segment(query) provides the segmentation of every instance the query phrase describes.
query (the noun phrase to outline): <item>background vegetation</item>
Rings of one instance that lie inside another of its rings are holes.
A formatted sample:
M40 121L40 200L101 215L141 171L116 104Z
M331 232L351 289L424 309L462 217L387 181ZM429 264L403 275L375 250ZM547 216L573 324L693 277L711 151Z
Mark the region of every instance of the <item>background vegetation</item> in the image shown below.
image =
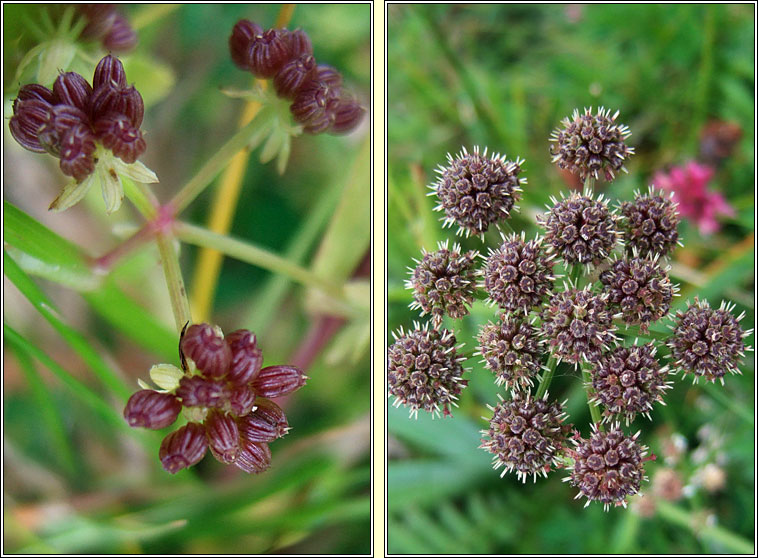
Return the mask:
M4 551L19 553L369 553L370 514L368 310L369 196L368 119L350 136L302 136L294 139L288 169L279 177L273 164L261 164L255 151L247 167L230 235L281 257L340 289L344 286L352 293L352 315L324 305L318 292L271 271L271 265L256 266L225 258L210 318L226 331L245 327L257 333L266 364L295 363L305 367L310 379L306 387L283 402L293 431L272 446L273 466L264 475L250 476L208 457L197 466L172 476L162 471L157 454L162 434L129 428L121 415L126 400L156 362L178 363L178 339L156 248L151 245L125 259L105 276L93 272L92 259L112 249L143 220L128 202L114 216L105 216L99 191L90 193L83 203L59 215L45 211L64 181L54 158L23 151L4 130L5 275L4 290ZM234 23L242 17L273 27L280 5L121 5L138 32L140 45L124 59L128 78L143 94L147 107L143 126L149 148L142 159L161 179L154 192L165 203L237 129L245 101L222 95L221 88L247 89L253 77L237 69L229 58L227 40ZM312 39L317 60L339 68L348 86L367 106L370 98L370 5L298 5L288 27L302 27ZM43 5L4 6L5 56L4 110L6 123L18 88L32 79L14 72L32 45L24 20L42 18ZM204 226L214 201L211 187L182 216L182 220ZM192 292L197 250L182 244L180 256L188 291ZM75 68L88 78L103 53L90 43L86 48L93 62L78 60Z
M447 153L478 145L524 159L527 179L521 212L509 221L513 229L535 234L534 218L551 196L567 190L573 182L550 163L548 135L575 108L605 106L622 111L619 120L630 127L636 154L627 165L630 173L597 188L613 200L631 199L634 189L647 189L655 172L698 158L704 125L713 121L734 123L743 133L711 183L735 209L735 218L723 218L721 232L706 238L686 219L680 227L683 244L672 263L672 279L681 285L680 308L697 293L717 307L722 300L733 300L746 315L742 327L754 328L754 5L461 5L395 5L388 8L388 138L389 160L388 254L389 334L419 317L407 308L412 295L402 287L413 258L453 234L442 228L426 188ZM677 502L658 498L653 512L648 502L604 512L598 503L584 509L560 471L534 484L521 485L512 474L501 478L490 466L490 456L476 447L499 388L475 357L468 361L470 382L452 419L409 421L406 409L389 407L389 553L683 553L754 552L754 355L748 352L740 376L728 376L725 385L692 385L678 377L664 407L656 406L651 423L640 417L633 423L658 459L646 465L651 480L661 468L673 469L685 489ZM568 398L569 419L587 436L590 418L580 380L572 368L559 367L550 389L554 398ZM478 327L495 316L493 310L476 301L469 318L447 324L470 353ZM726 474L722 488L706 490L702 474L709 463ZM483 249L479 238L462 241L464 249ZM491 230L483 246L496 246L500 237ZM653 482L642 489L651 495Z

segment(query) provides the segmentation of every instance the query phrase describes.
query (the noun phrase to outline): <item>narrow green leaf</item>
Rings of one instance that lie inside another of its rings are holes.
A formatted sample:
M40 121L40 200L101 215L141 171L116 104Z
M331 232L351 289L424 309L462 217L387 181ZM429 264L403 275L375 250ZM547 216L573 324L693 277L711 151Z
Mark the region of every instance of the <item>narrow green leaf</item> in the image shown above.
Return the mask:
M64 239L7 201L4 201L4 232L5 248L17 263L28 273L60 283L76 290L90 290L96 288L102 280L90 268L87 258L76 245Z
M130 396L131 390L126 383L103 359L92 347L83 335L69 326L65 322L57 312L52 303L24 271L19 267L17 263L4 252L4 273L11 281L40 313L56 330L72 348L85 362L102 383L124 400Z
M422 505L436 502L449 497L467 492L473 485L481 481L484 475L490 475L497 481L497 476L491 469L480 473L463 470L459 461L447 460L442 461L428 460L414 460L410 461L391 461L388 466L387 482L388 490L387 506L389 511L404 509L408 504Z

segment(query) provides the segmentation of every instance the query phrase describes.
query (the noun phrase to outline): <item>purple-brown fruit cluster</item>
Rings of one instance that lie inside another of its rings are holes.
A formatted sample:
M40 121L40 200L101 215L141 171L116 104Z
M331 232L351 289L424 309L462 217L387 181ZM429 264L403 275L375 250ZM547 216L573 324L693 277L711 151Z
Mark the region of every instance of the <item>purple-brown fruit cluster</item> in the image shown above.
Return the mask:
M644 333L648 332L649 324L657 321L668 314L676 288L672 285L667 273L660 265L656 258L628 257L615 261L608 270L601 272L600 277L611 308L620 310L623 321L627 324L639 324L640 330Z
M232 61L241 69L249 71L258 78L273 79L273 85L278 96L293 101L289 108L296 122L302 125L305 132L313 134L324 133L345 133L354 129L362 120L365 110L359 103L342 89L342 76L337 70L329 66L316 64L311 41L303 30L271 29L265 30L256 23L243 19L236 23L228 40Z
M669 373L668 367L662 366L655 357L656 349L653 342L644 345L618 348L606 354L591 369L592 387L595 393L594 402L604 405L604 420L617 420L623 418L627 424L633 420L638 412L649 417L649 413L655 402L662 402L664 393L670 386L666 380Z
M666 198L662 194L654 192L651 188L647 195L635 194L634 202L623 202L620 207L624 218L623 222L627 251L636 250L641 256L668 256L673 252L679 240L677 228L680 220L677 205L670 197Z
M614 123L619 113L618 111L611 117L610 111L601 107L594 116L591 109L584 108L584 114L580 114L578 109L574 111L571 119L566 118L562 121L563 129L557 129L552 132L550 141L555 143L551 148L552 159L561 169L565 169L575 174L583 181L590 177L598 178L601 171L607 181L612 181L620 170L626 172L624 165L625 160L634 153L634 149L626 145L625 141L631 133L627 126Z
M553 256L549 256L544 253L540 239L525 241L523 232L521 236L514 234L504 238L501 246L494 250L490 250L481 273L483 278L482 285L492 303L503 309L514 312L522 312L526 314L545 297L549 295L555 278L552 274L553 264Z
M637 442L639 432L633 436L626 436L617 424L613 424L607 431L599 431L594 424L590 439L572 440L576 447L574 454L574 463L570 476L566 479L581 492L576 497L585 496L587 500L585 507L592 501L600 501L607 510L611 504L626 506L627 497L638 493L642 480L646 480L643 463L647 454L647 447Z
M395 397L394 406L404 405L410 408L410 416L417 416L419 410L424 410L436 417L441 411L444 416L451 416L450 407L457 406L456 401L461 391L469 382L461 377L465 371L462 366L465 356L457 354L456 339L452 331L444 329L429 329L427 324L422 328L416 323L414 330L405 333L401 327L398 334L393 334L396 340L388 351L388 372L387 376L390 394Z
M503 467L501 477L507 473L515 470L518 478L524 482L531 475L536 482L537 475L546 476L548 471L558 465L558 459L565 447L570 426L562 424L566 417L563 406L557 402L548 402L546 398L536 400L529 394L514 393L511 400L503 400L494 408L487 406L495 413L490 421L489 429L481 432L488 438L482 439L480 447L493 455L493 467L497 469Z
M672 336L668 342L676 366L686 374L693 373L695 381L701 377L710 382L721 381L727 373L739 373L738 365L746 350L751 350L745 346L744 340L752 331L743 331L739 324L744 314L735 318L731 313L733 306L723 303L719 309L711 308L707 300L700 300L696 298L694 304L690 304L684 312L678 310Z
M473 301L476 287L474 266L476 262L477 251L462 252L461 247L455 243L450 250L446 242L440 244L437 251L426 252L413 270L411 277L406 283L406 287L413 290L414 301L410 307L414 309L421 309L421 315L431 314L434 328L441 326L444 314L456 319L466 316Z
M100 40L106 50L114 52L127 52L133 49L137 43L137 36L125 16L118 12L115 4L76 4L77 11L86 18L87 24L83 30L81 36L86 39Z
M525 320L517 318L504 312L497 323L489 322L481 328L478 337L478 350L482 357L486 368L495 374L496 385L505 385L506 389L524 390L533 385L533 379L541 368L540 362L542 352L541 343L536 328Z
M576 364L580 363L583 359L592 362L596 362L616 339L614 333L615 327L612 322L614 316L607 305L607 295L592 293L589 286L581 290L569 288L552 296L541 312L541 334L548 344L552 353L559 361L564 360Z
M95 170L95 152L98 142L126 163L134 163L147 147L140 128L143 119L144 105L141 95L133 86L128 86L123 66L117 58L108 55L99 62L94 73L92 86L80 74L73 72L60 73L51 90L38 84L29 84L22 87L13 103L13 115L9 123L11 134L22 147L35 152L47 152L59 158L61 171L81 182Z
M590 195L573 192L569 197L560 201L550 198L554 204L548 213L537 216L538 224L545 229L545 242L549 250L569 264L596 264L606 259L620 240L620 233L617 226L617 216L609 210L601 195L596 201Z
M234 465L248 473L264 472L270 465L271 455L268 443L286 434L289 429L286 417L281 408L269 399L292 393L304 385L307 378L298 367L283 365L262 367L263 357L254 334L246 330L238 330L224 336L210 324L195 324L187 328L180 341L180 354L183 366L188 371L187 359L191 359L197 374L183 376L174 390L166 392L145 389L134 394L127 403L123 414L131 426L158 429L172 425L182 408L186 409L192 421L169 435L162 442L159 456L164 468L171 474L200 462L208 449L219 462Z
M505 157L498 154L488 158L486 148L481 155L477 146L471 154L464 147L455 159L449 153L447 166L438 166L437 173L441 176L429 187L436 193L439 203L434 209L445 211L444 226L458 225L458 234L483 236L490 226L510 217L512 211L518 208L514 205L520 198L525 178L518 178L523 160L507 161Z

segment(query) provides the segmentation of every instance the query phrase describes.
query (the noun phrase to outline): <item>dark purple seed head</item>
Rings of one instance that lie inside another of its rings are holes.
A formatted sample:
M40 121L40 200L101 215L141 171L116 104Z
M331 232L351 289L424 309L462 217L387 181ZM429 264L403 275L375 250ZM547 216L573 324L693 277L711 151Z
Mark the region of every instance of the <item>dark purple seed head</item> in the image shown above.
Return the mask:
M312 56L313 50L312 44L309 37L306 32L299 28L287 33L287 40L289 45L290 59L298 58L305 55Z
M430 330L427 323L423 328L414 323L414 330L406 332L401 328L397 334L393 333L396 341L388 350L388 381L389 391L395 398L395 405L404 405L410 408L410 415L415 417L420 409L437 416L441 413L445 416L452 416L450 408L457 405L456 400L469 381L462 378L465 371L462 364L466 357L457 353L456 339L452 331L443 328Z
M627 126L615 123L618 112L611 116L610 110L600 108L594 116L591 109L586 108L581 116L578 109L573 112L572 119L566 118L561 122L563 129L553 130L550 141L554 143L551 147L552 160L562 169L566 169L575 174L583 181L590 177L599 178L601 170L606 181L612 181L619 171L625 171L624 160L634 153L634 149L626 145L625 141L631 133Z
M305 130L311 133L318 133L326 130L333 125L335 118L335 110L339 102L339 89L333 87L322 81L312 81L300 89L290 107L291 112L296 122L304 125Z
M94 72L93 79L93 89L96 90L101 87L108 86L118 89L122 88L126 88L127 84L126 76L123 65L119 59L109 54L100 60Z
M227 401L227 405L224 408L236 416L239 417L249 414L254 406L256 397L254 391L247 385L233 385L230 389Z
M477 351L484 358L485 367L495 375L497 385L505 385L506 389L519 390L524 390L533 385L533 379L537 374L541 367L540 363L543 350L535 328L528 321L517 318L508 312L503 312L498 322L494 323L489 322L481 328L478 337L479 346Z
M271 452L268 444L262 443L252 442L241 436L240 441L240 451L234 464L242 470L248 473L262 473L270 467L271 463Z
M95 121L94 127L96 135L103 145L126 163L133 163L146 151L146 143L140 130L134 127L130 121L125 115L117 113L111 113Z
M413 290L414 302L409 306L413 309L421 309L421 316L430 314L434 328L440 326L445 315L458 319L469 314L469 309L474 300L476 288L475 267L478 253L474 251L463 252L459 244L455 244L449 249L448 242L439 243L438 250L431 252L424 252L423 256L411 273L411 277L406 283L406 288Z
M111 84L105 84L97 88L92 95L89 106L89 114L94 122L113 113L121 114L127 117L129 121L134 128L139 128L142 122L144 114L144 102L139 92L133 87L115 87Z
M261 350L257 345L256 335L247 330L240 329L226 335L225 339L231 351L231 360L227 375L228 380L238 385L243 385L252 381L261 370L263 359Z
M199 370L207 377L220 378L227 374L231 360L232 354L231 350L220 331L209 324L203 323L190 325L185 332L180 342L180 349L186 357L191 358Z
M277 438L284 436L289 430L288 422L284 411L274 402L266 398L258 397L255 403L256 407L255 414L267 421L274 426Z
M21 87L13 104L13 110L15 114L18 102L32 99L36 99L44 102L52 106L56 102L54 93L49 89L41 85L34 83L28 84Z
M75 107L86 112L88 106L89 100L93 92L92 88L85 78L75 72L64 72L58 76L53 85L53 92L56 100L56 104L66 104Z
M126 17L121 14L117 13L110 27L103 38L102 42L105 49L114 52L126 52L130 51L136 47L138 40L136 32L130 25Z
M333 126L327 131L334 134L341 134L350 132L358 126L367 110L359 104L356 100L349 98L343 96L338 103L334 111L335 116Z
M343 81L341 73L332 66L320 64L316 69L316 74L315 81L322 82L333 88L337 89L341 88Z
M648 195L636 194L633 202L622 202L621 207L621 212L624 217L625 238L628 253L635 250L642 256L669 256L676 247L679 237L677 228L680 220L677 205L670 197L664 197L662 193L655 192L651 186Z
M173 424L181 410L182 406L173 394L157 392L153 390L140 390L130 397L124 409L124 416L130 426L135 427L142 427L150 429L161 429Z
M503 473L515 471L519 480L525 482L527 477L539 475L545 476L550 469L555 467L566 446L570 426L562 423L566 417L563 406L556 402L549 402L545 399L535 399L529 394L514 392L511 400L502 400L493 410L494 414L490 421L488 430L481 432L488 437L482 439L480 447L493 455L493 469L504 468Z
M244 18L236 23L229 38L229 46L231 57L235 65L241 69L246 70L250 70L249 60L250 54L250 48L255 39L263 34L263 30L261 26Z
M201 424L191 422L165 437L160 446L159 457L165 470L172 474L198 463L204 456L208 447L205 427Z
M273 84L278 96L285 98L292 99L296 97L298 91L306 84L313 80L316 74L316 65L315 60L311 54L304 54L291 60L281 67L281 68L274 77Z
M281 29L270 29L255 37L249 49L248 66L254 75L261 78L272 78L284 64L288 62L290 58L290 47L288 39L288 31Z
M438 169L439 178L430 188L435 191L439 204L433 209L444 212L443 226L449 227L454 224L458 226L457 234L483 236L490 226L508 218L515 209L515 205L521 196L521 185L526 183L526 179L517 177L521 172L522 160L510 161L498 154L488 157L486 148L482 154L476 146L471 154L464 148L455 158L448 153L448 164Z
M226 382L207 379L200 376L185 376L180 379L179 385L176 391L176 395L181 401L184 406L191 407L210 407L221 408L229 398L229 391Z
M573 440L577 447L574 453L574 462L569 479L571 485L577 487L582 495L589 501L601 501L606 511L610 505L618 506L626 504L627 498L639 492L642 480L646 480L643 464L648 448L637 441L637 435L627 437L616 423L605 432L598 430L594 424L590 440L583 439Z
M63 104L58 104L51 108L47 122L39 129L38 136L38 140L47 152L59 158L61 151L61 144L64 134L79 124L84 125L86 129L90 130L90 135L92 135L87 115L81 110L71 105Z
M267 443L273 441L278 438L276 427L259 414L254 412L238 419L238 423L241 436L252 442Z
M204 422L208 438L208 442L211 452L216 459L223 463L230 464L234 462L239 454L240 438L239 430L235 419L230 415L218 410L211 410Z
M60 168L65 175L74 177L77 181L81 182L94 171L95 167L94 153L96 148L95 138L90 127L80 123L67 130L62 137L60 144Z
M82 32L82 36L86 38L100 38L106 34L113 24L117 14L115 4L103 3L105 4L77 4L76 6L78 11L87 18L87 24Z
M42 153L46 151L38 139L38 132L45 125L49 118L52 107L47 101L32 98L27 100L16 101L14 109L14 116L10 119L9 126L10 131L15 140L23 147L28 150L35 152Z
M256 394L262 397L271 398L283 396L293 392L305 385L307 378L301 369L294 366L282 365L276 365L263 368L255 378L251 385Z

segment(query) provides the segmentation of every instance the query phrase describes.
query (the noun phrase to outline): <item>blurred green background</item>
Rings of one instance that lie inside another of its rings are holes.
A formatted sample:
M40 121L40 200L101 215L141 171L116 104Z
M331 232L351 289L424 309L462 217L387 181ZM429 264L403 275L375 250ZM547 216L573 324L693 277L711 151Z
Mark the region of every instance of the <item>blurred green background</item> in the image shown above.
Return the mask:
M4 322L38 352L22 352L6 338L4 357L4 551L11 553L240 553L367 554L370 549L370 399L368 295L360 314L337 316L312 292L266 270L225 258L211 318L225 331L246 327L257 333L266 364L297 363L306 368L308 385L281 402L293 430L272 446L272 468L263 475L250 476L207 457L197 466L172 476L162 471L157 453L162 435L128 427L121 416L126 399L155 362L178 363L178 342L157 250L153 245L124 260L105 278L92 275L87 258L104 254L143 222L128 202L114 216L105 216L100 192L91 191L83 203L59 215L45 211L65 181L53 157L23 151L4 126L4 200L22 211L5 208L6 248L26 272L14 272L15 283L27 286L24 297L8 279L4 284ZM236 130L245 101L226 96L219 90L249 88L253 76L236 68L229 58L227 41L234 23L244 17L272 27L282 5L144 5L120 5L139 35L137 50L122 57L128 78L143 94L147 108L142 129L149 147L141 160L161 177L154 190L162 202L171 197ZM320 270L336 286L353 276L355 293L368 292L366 262L370 253L368 220L353 221L369 211L368 118L359 128L347 136L307 135L294 138L288 170L280 177L272 164L261 165L255 151L248 165L231 235L269 250L301 266ZM311 37L317 62L335 66L344 75L345 86L368 107L370 99L370 5L313 4L296 6L289 28L302 27ZM17 78L16 67L34 44L22 20L42 18L43 5L4 6L4 109L6 124L19 86L32 80L34 64ZM204 226L210 210L212 186L181 217L188 222ZM90 42L72 67L90 80L96 62L105 54ZM191 290L197 250L183 245L180 256L186 287Z
M443 230L426 185L435 180L434 169L462 147L488 146L490 150L525 159L524 174L528 179L519 213L508 222L513 229L535 235L534 218L551 196L577 185L550 163L548 136L576 108L605 106L621 112L618 121L629 126L636 153L627 164L629 174L595 186L615 203L650 185L655 172L703 158L707 127L729 130L731 141L708 188L723 194L735 211L734 217L720 217L721 231L705 238L686 218L679 227L684 248L678 249L672 262L672 280L682 286L678 309L696 294L718 306L722 300L734 300L744 328L754 328L754 6L748 5L391 5L388 9L388 334L419 319L408 307L412 295L402 287L413 258L454 234ZM646 496L632 501L631 509L603 512L602 506L573 500L576 490L561 482L564 470L527 485L491 470L489 455L476 447L499 390L477 357L467 361L469 385L452 420L408 419L407 409L389 407L388 546L389 553L753 553L754 532L754 353L747 353L740 376L728 376L725 385L696 385L677 377L664 406L655 407L651 422L639 417L630 428L642 429L642 439L658 457L645 468L651 481L642 486ZM560 366L550 388L552 397L568 400L569 419L587 436L590 418L580 380L572 368ZM479 326L494 318L493 310L476 301L469 317L446 324L471 353ZM483 251L500 243L497 230L489 231L484 244L477 238L462 241L463 248ZM745 341L754 346L754 334Z

